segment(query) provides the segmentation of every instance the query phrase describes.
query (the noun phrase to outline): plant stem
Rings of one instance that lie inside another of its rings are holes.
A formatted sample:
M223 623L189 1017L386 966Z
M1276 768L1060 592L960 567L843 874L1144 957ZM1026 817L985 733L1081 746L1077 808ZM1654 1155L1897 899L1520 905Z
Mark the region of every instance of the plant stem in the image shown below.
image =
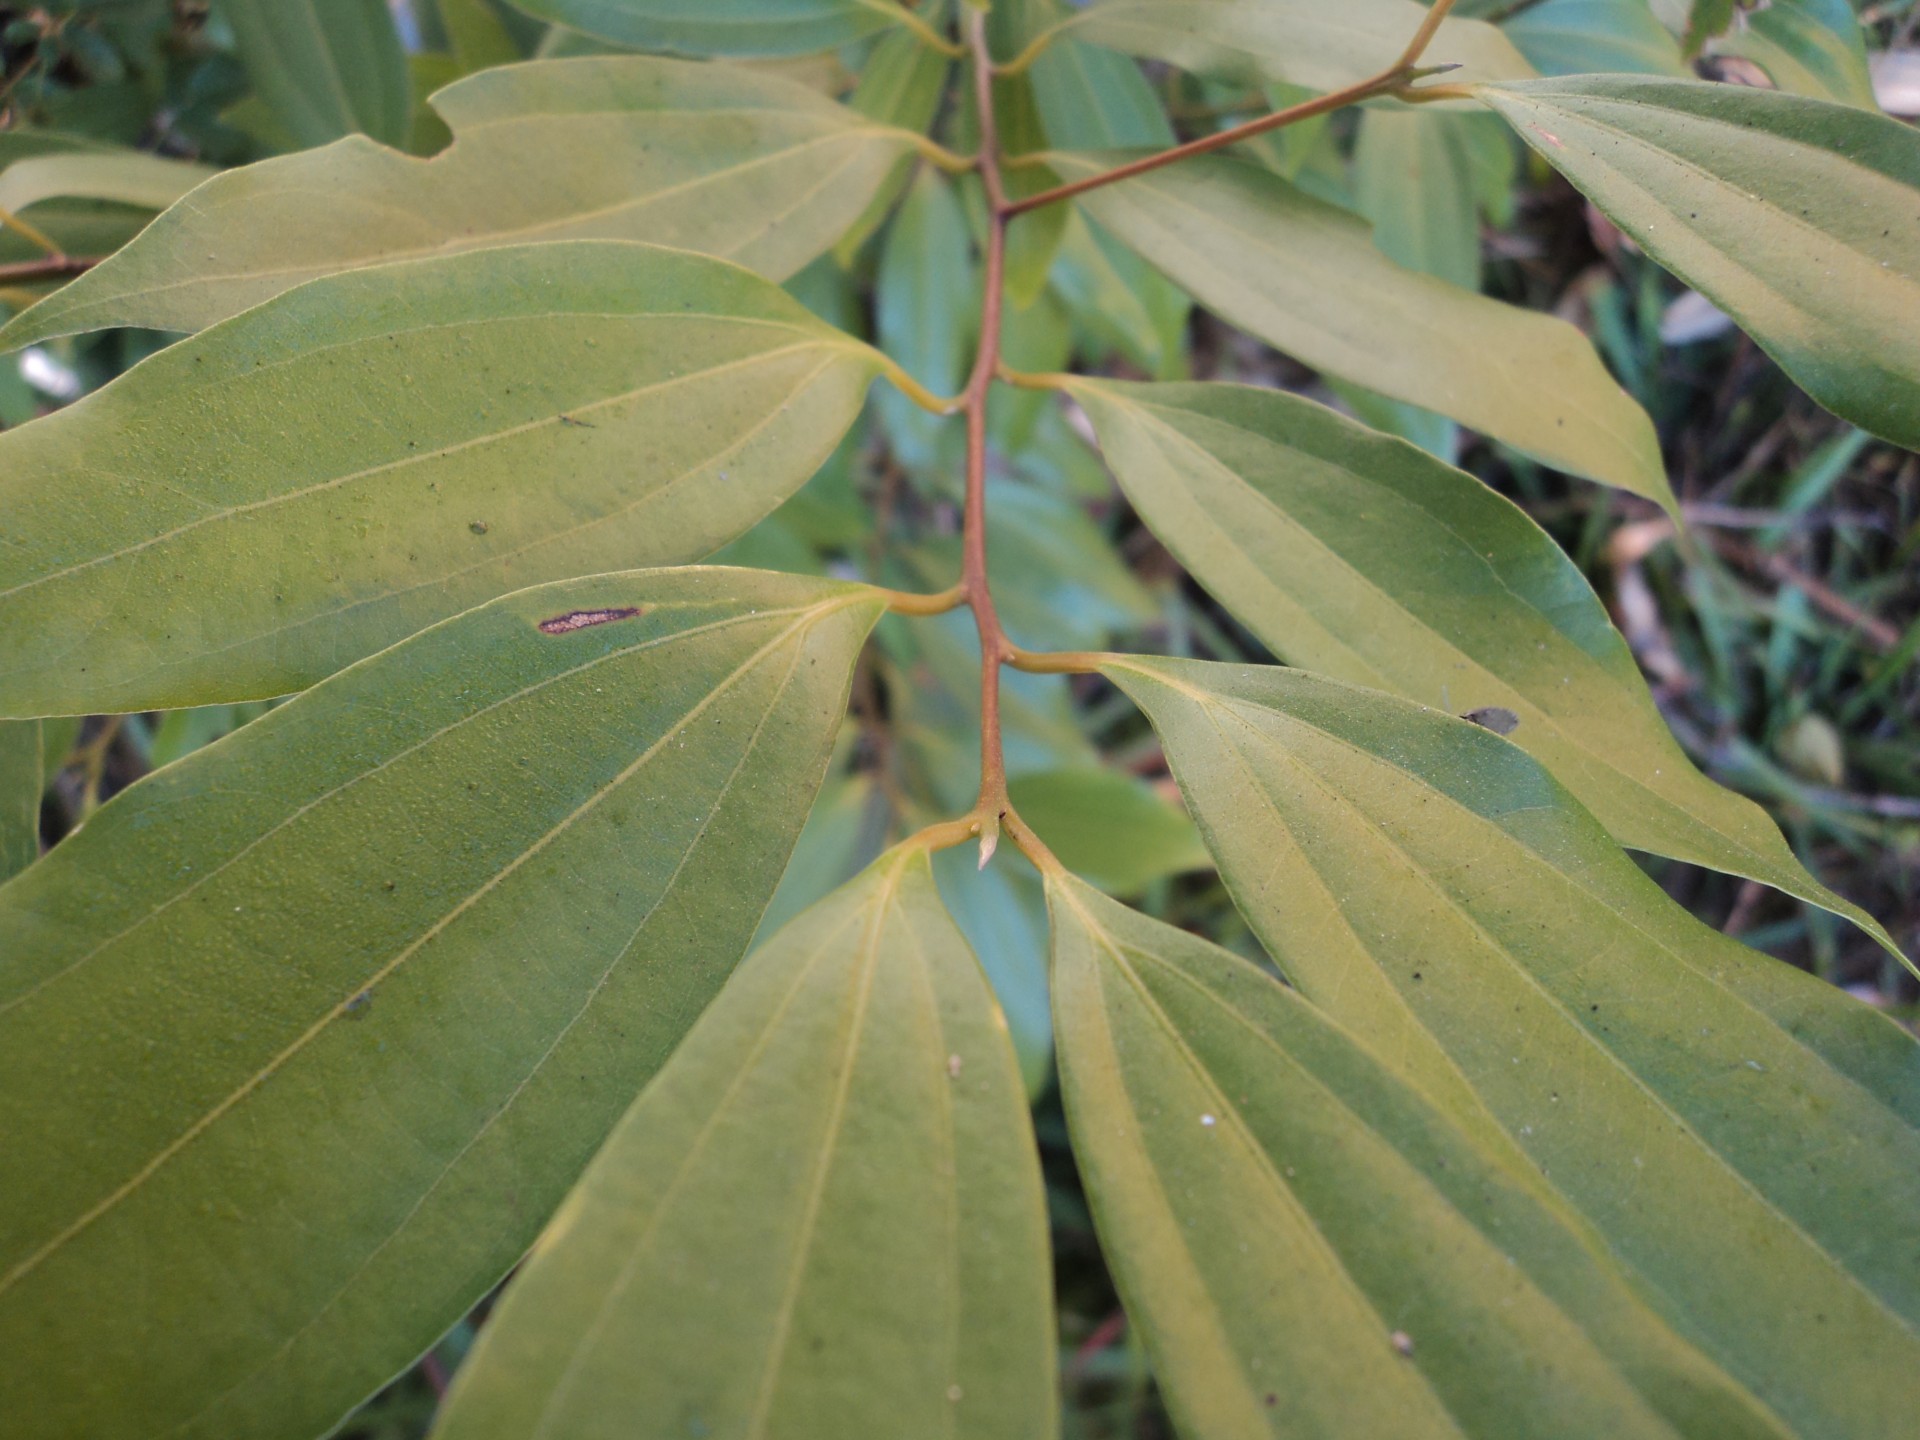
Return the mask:
M1010 206L1006 214L1010 217L1196 156L1237 144L1256 136L1380 96L1402 92L1415 80L1453 66L1419 69L1418 62L1456 0L1436 0L1419 30L1393 66L1368 79L1234 127L1141 158L1118 167L1034 194Z
M981 782L975 813L983 868L1003 830L1042 871L1059 871L1059 863L1015 814L1007 788L1000 701L1001 669L1019 653L1006 637L991 594L987 562L986 516L987 404L1000 363L1007 230L1014 214L1003 184L992 88L994 73L986 37L985 14L973 10L966 16L980 131L979 171L987 197L988 225L978 353L960 403L966 426L965 499L963 513L963 563L960 587L975 619L981 649Z
M61 254L49 256L45 259L0 265L0 286L34 283L47 280L69 279L79 275L98 264L103 257L78 257Z

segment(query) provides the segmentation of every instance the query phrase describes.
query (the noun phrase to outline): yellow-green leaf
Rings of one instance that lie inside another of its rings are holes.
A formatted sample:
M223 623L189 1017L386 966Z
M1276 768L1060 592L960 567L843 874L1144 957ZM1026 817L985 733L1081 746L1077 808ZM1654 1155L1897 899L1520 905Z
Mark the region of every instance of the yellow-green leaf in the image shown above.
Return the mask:
M433 158L410 158L360 137L227 172L160 217L139 239L0 331L0 345L16 347L54 336L116 325L194 332L311 279L360 266L533 241L604 238L637 240L718 254L781 281L823 252L852 224L917 137L840 107L801 84L750 70L649 57L621 56L533 62L487 71L439 91L432 104L455 133L453 146Z
M42 727L38 721L0 721L0 881L6 880L34 862L39 853L39 815L44 784Z
M1755 878L1845 915L1894 948L1878 923L1813 880L1758 805L1705 779L1681 750L1660 716L1627 646L1577 567L1522 511L1470 476L1305 399L1275 391L1224 385L1149 386L1075 379L1070 386L1094 422L1107 460L1138 513L1195 577L1282 659L1457 714L1500 706L1519 717L1511 739L1538 757L1624 845Z
M1481 89L1481 98L1653 256L1731 315L1824 407L1895 443L1920 448L1920 134L1867 110L1741 86L1629 76L1590 76Z
M1328 92L1367 79L1393 65L1426 18L1423 7L1410 0L1097 0L1081 9L1060 28L1074 37L1131 54L1162 60L1188 70L1248 85L1283 82ZM1428 49L1423 63L1460 65L1462 78L1489 80L1530 76L1534 72L1495 27L1476 20L1445 20Z
M211 167L137 152L101 153L85 152L40 155L19 160L0 170L0 210L17 213L29 206L53 198L109 201L157 211L166 208L201 182L218 173Z
M539 1433L586 1440L685 1435L902 1436L996 1440L1057 1434L1052 1283L1040 1172L1018 1069L991 991L938 895L924 850L896 850L784 928L746 962L615 1130L486 1327L435 1433L446 1440L520 1440Z
M1559 468L1674 505L1651 420L1607 372L1587 339L1564 321L1497 302L1395 265L1374 248L1366 222L1306 194L1269 171L1237 160L1206 156L1091 191L1078 199L1089 214L1224 319L1320 370L1454 419ZM1124 154L1049 154L1049 163L1069 180L1100 171L1128 157Z
M77 404L0 437L0 716L166 708L286 694L456 611L521 586L631 563L691 561L741 532L804 482L851 425L880 360L759 276L719 260L627 242L580 241L505 248L350 272L316 281L163 352Z
M818 786L861 642L883 607L865 588L748 571L697 569L598 576L520 592L423 632L131 788L0 894L0 1349L0 1410L47 1436L197 1440L318 1435L426 1348L517 1261L630 1101L718 990L746 946Z
M520 11L620 45L695 55L797 55L837 48L900 23L906 18L896 0L510 0Z
M1525 1154L1533 1175L1590 1224L1654 1309L1799 1435L1891 1438L1911 1427L1909 1387L1889 1381L1920 1367L1920 1250L1914 1246L1913 1196L1920 1193L1920 1049L1912 1034L1827 984L1748 950L1673 904L1528 754L1479 726L1375 692L1276 668L1114 657L1103 670L1147 710L1237 904L1284 973L1315 1003L1485 1144L1495 1138Z
M1051 884L1058 1054L1076 1160L1130 1316L1143 1328L1163 1392L1184 1434L1199 1437L1485 1437L1490 1440L1781 1438L1787 1433L1635 1295L1599 1243L1551 1197L1469 1140L1436 1108L1306 1002L1246 961L1060 877Z

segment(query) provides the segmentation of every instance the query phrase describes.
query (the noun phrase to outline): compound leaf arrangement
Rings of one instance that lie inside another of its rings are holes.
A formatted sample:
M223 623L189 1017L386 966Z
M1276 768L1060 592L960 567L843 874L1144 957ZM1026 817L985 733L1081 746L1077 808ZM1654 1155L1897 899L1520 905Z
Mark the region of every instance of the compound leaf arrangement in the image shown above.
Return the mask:
M1875 112L1817 7L1776 4L1743 42L1780 63L1778 91L1689 79L1667 6L1327 0L519 0L520 22L477 0L437 7L464 74L425 108L382 4L229 4L236 49L292 152L218 172L53 134L0 134L0 217L48 252L0 266L34 297L0 332L10 350L119 326L181 337L77 403L0 435L0 1428L7 1440L300 1440L323 1435L509 1279L435 1422L446 1440L1058 1436L1061 1404L1046 1192L1028 1102L1053 1068L1099 1241L1171 1418L1184 1436L1897 1440L1920 1402L1920 1045L1851 997L1702 925L1646 878L1627 850L1685 860L1788 892L1895 942L1803 868L1764 812L1694 769L1581 571L1520 508L1402 434L1461 424L1522 457L1676 511L1654 425L1576 328L1388 257L1369 222L1313 190L1306 147L1343 111L1393 198L1393 155L1539 154L1659 262L1720 306L1820 404L1893 444L1920 446L1920 134ZM267 702L258 718L135 783L36 859L42 756L76 716ZM1281 664L1108 651L1155 611L1080 502L1114 483L1166 551ZM1193 302L1324 376L1372 425L1285 390L1185 379L1183 337ZM1122 903L1171 874L1214 867L1249 931L1234 951ZM876 431L949 530L896 546L849 479ZM1076 727L1070 691L1140 716L1184 803L1112 767ZM1244 97L1179 143L1149 68ZM555 27L523 60L526 16Z

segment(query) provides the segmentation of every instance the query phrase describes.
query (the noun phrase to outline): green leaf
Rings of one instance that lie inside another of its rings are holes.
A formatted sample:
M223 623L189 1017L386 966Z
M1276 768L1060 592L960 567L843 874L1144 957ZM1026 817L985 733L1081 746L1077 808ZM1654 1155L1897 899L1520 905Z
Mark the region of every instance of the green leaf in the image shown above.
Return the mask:
M874 292L874 319L877 342L911 377L938 397L957 396L964 387L977 323L978 281L965 212L951 182L931 166L922 166L883 239ZM904 463L925 470L942 457L942 441L956 435L956 424L919 406L904 393L889 388L876 399L895 450Z
M1048 770L1016 776L1009 783L1013 801L1020 814L1068 868L1104 889L1120 895L1135 895L1157 881L1190 871L1211 869L1212 862L1191 819L1144 782L1115 770L1104 767Z
M894 0L510 0L526 13L623 46L693 55L772 56L806 54L839 47L899 24L907 17Z
M0 438L0 623L10 640L0 675L0 716L155 709L271 696L297 690L425 625L517 587L633 561L690 561L742 531L805 481L852 422L881 360L754 274L717 260L626 242L583 241L498 249L358 271L318 280L157 355L90 397Z
M1869 71L1861 21L1848 0L1774 0L1769 6L1743 13L1739 27L1711 47L1714 54L1737 55L1759 64L1780 89L1800 95L1852 105L1877 113L1879 109Z
M863 118L796 83L741 69L643 56L532 62L486 72L438 92L432 103L456 133L452 148L429 160L402 156L360 138L228 172L158 219L140 240L0 331L0 345L16 347L59 335L121 324L194 332L313 278L366 265L537 240L632 239L715 253L782 280L824 251L855 220L917 137Z
M1466 139L1459 133L1461 122L1487 118L1410 110L1374 109L1361 115L1354 155L1354 194L1358 211L1372 223L1374 243L1381 253L1400 266L1442 279L1469 291L1479 291L1481 278L1480 219Z
M82 152L21 159L0 170L0 209L17 214L29 206L55 197L116 202L155 211L166 208L201 182L217 173L214 168L137 152L103 154Z
M1183 69L1248 85L1283 82L1327 92L1362 81L1392 66L1426 18L1423 7L1408 0L1132 0L1101 0L1080 10L1060 28L1062 33L1130 54L1166 61ZM1460 65L1462 80L1489 80L1527 77L1534 72L1498 29L1479 21L1452 19L1443 22L1422 63Z
M615 1130L482 1333L435 1433L442 1440L708 1435L1046 1437L1058 1432L1051 1275L1041 1177L1016 1064L990 990L936 891L924 850L896 850L795 921L746 962Z
M1158 97L1135 61L1111 50L1058 37L1034 60L1030 70L1033 91L1048 147L1061 150L1139 147L1169 148L1178 142Z
M1486 299L1395 265L1373 248L1365 221L1310 197L1263 168L1207 155L1095 190L1078 199L1091 215L1217 314L1318 369L1453 418L1558 468L1674 505L1649 417L1607 373L1587 339L1565 322ZM1124 157L1054 154L1049 161L1069 179L1104 170Z
M1688 74L1676 38L1655 15L1645 0L1548 0L1521 10L1501 27L1534 68L1546 76L1604 71L1643 73L1676 76Z
M1210 1437L1598 1437L1781 1437L1770 1417L1634 1295L1598 1243L1552 1199L1474 1143L1346 1033L1250 963L1060 877L1050 885L1061 1080L1077 1161L1129 1314L1144 1328L1159 1382L1183 1434Z
M1529 755L1483 728L1407 702L1293 671L1115 657L1102 669L1147 710L1237 904L1289 980L1478 1139L1496 1138L1524 1153L1532 1183L1551 1188L1595 1229L1653 1307L1771 1410L1805 1436L1896 1436L1911 1422L1903 1387L1886 1382L1920 1365L1920 1259L1911 1242L1920 1165L1920 1048L1911 1034L1833 987L1757 954L1703 925L1668 899Z
M1051 278L1052 285L1095 348L1115 349L1155 378L1174 379L1183 373L1186 360L1183 345L1192 302L1158 272L1118 242L1098 235L1080 210L1067 207L1061 247Z
M38 721L0 721L0 881L4 881L31 865L39 856L39 817L44 786L42 726Z
M1896 444L1920 448L1920 328L1911 323L1920 300L1920 133L1881 115L1750 87L1606 75L1479 90L1479 95L1658 261L1729 313L1823 406Z
M861 69L859 83L848 101L852 109L880 123L917 134L925 133L935 120L948 87L952 64L947 56L927 46L918 34L898 29L882 37ZM857 220L836 240L832 253L843 266L852 266L859 251L883 223L914 177L918 157L905 153L895 160L886 178Z
M1759 806L1701 776L1667 730L1627 645L1577 567L1521 510L1472 477L1297 396L1229 385L1147 386L1076 380L1070 386L1096 426L1104 454L1133 506L1182 564L1272 650L1288 661L1455 714L1504 707L1520 718L1511 738L1545 764L1623 845L1757 879L1849 917L1893 950L1884 928L1809 876Z
M446 33L449 47L461 74L468 74L492 67L514 63L522 58L521 50L500 17L491 7L488 0L435 0L436 12Z
M221 11L233 29L237 49L251 82L297 145L322 145L358 131L391 145L405 144L412 126L412 99L405 54L385 0L224 0Z
M936 854L933 866L943 899L988 978L1003 1013L1029 1101L1037 1102L1046 1091L1052 1068L1052 1038L1046 958L1048 926L1044 891L1031 869L999 862L979 869L976 848L963 846Z
M520 592L427 630L129 789L0 893L0 1128L9 1138L0 1232L0 1404L45 1434L218 1440L318 1434L420 1353L516 1262L624 1109L718 990L747 944L818 786L858 650L882 603L865 588L744 571L701 569L598 576Z

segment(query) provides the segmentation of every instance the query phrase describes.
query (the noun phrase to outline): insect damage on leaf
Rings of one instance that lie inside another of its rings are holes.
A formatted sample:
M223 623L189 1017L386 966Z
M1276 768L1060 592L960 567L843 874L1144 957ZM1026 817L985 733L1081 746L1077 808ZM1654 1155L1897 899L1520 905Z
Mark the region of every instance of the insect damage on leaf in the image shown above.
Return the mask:
M559 635L591 627L639 617L644 613L644 607L619 607L599 609L576 610L538 622L538 630L549 635Z
M1465 713L1462 718L1504 737L1510 735L1519 727L1520 717L1512 710L1504 707L1492 706L1475 709Z

